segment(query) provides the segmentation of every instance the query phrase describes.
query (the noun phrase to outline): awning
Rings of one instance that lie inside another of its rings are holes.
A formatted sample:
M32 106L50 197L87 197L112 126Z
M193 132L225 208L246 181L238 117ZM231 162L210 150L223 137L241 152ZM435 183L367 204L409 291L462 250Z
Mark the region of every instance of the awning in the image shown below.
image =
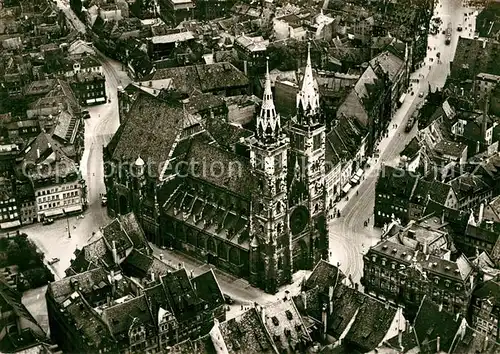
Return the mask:
M62 214L62 209L58 208L56 209L45 211L43 213L39 213L45 215L45 217L49 217L51 216L58 215Z
M87 99L86 102L88 104L94 103L97 101L94 99Z
M342 191L343 193L347 193L351 188L352 187L350 183L347 183L344 187Z
M358 169L358 171L357 171L355 176L359 178L358 179L363 175L364 171L363 169Z
M72 206L66 207L64 209L65 213L73 212L77 211L81 211L82 210L82 206L80 205L76 205Z
M399 101L400 104L403 104L406 97L406 93L403 93L400 98Z
M0 224L0 229L7 229L17 227L21 225L20 220L17 220L13 221L7 222Z
M105 102L106 100L106 98L104 97L99 97L101 98L96 98L95 101L98 102Z

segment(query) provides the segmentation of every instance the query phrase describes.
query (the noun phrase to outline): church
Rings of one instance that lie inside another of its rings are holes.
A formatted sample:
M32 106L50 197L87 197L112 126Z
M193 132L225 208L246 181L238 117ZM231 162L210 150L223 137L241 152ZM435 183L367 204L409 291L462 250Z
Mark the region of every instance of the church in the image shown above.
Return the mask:
M128 102L126 117L110 143L104 148L105 182L110 216L134 211L149 240L161 247L173 248L237 276L248 279L251 284L273 294L279 286L291 282L293 272L302 269L310 269L321 259L327 259L329 245L326 213L325 164L325 118L320 107L318 84L313 75L309 51L307 62L298 94L295 116L285 122L275 110L268 67L266 74L262 103L252 131L224 122L222 110L206 109L207 115L186 108L186 104L175 104L162 93L153 96L148 90L129 91L124 99Z

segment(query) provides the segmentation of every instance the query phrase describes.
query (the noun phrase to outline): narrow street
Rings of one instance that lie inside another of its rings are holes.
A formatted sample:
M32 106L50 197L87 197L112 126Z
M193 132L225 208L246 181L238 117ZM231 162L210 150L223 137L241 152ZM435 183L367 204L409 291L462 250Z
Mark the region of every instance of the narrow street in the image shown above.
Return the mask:
M333 219L330 224L330 262L334 264L339 263L342 271L351 276L353 281L359 283L362 275L363 265L362 254L379 241L382 231L373 227L373 215L375 196L375 186L382 162L393 165L399 161L399 154L416 133L416 127L409 133L404 133L404 127L408 118L424 98L418 98L419 91L427 94L429 83L432 90L443 87L450 70L450 62L454 56L459 36L473 38L474 34L476 12L472 9L464 9L457 0L440 0L435 10L435 16L441 17L443 21L442 28L436 36L429 35L428 50L425 65L412 75L411 79L420 79L419 84L412 84L414 95L408 95L403 105L397 112L392 122L397 125L397 129L389 129L389 136L379 143L380 155L378 159L369 161L370 167L365 172L364 179L357 188L351 190L348 195L348 199L345 198L335 206L341 211L341 217ZM442 32L447 26L450 21L453 27L452 42L447 46ZM474 12L474 16L468 16L467 22L463 13ZM456 31L458 24L462 24L464 28L462 32ZM370 225L366 228L362 223L370 218ZM442 63L438 63L436 54L440 53ZM419 75L424 75L424 79Z

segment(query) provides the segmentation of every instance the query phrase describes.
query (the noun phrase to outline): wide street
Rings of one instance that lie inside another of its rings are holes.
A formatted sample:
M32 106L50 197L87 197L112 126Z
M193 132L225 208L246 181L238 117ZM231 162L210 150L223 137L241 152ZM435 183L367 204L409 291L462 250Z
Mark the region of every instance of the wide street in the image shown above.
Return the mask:
M342 271L351 276L353 281L359 283L362 275L363 265L362 254L379 241L381 230L372 227L375 196L375 187L381 163L396 165L399 160L399 154L416 133L416 126L409 134L404 132L406 121L423 99L418 97L419 92L427 93L429 82L432 90L443 87L450 70L449 62L453 59L459 36L474 38L475 16L468 16L467 22L464 17L464 13L473 12L473 9L464 9L458 0L440 0L435 10L435 15L442 19L441 29L437 35L429 35L428 50L424 66L411 75L411 79L420 79L418 84L412 84L414 95L407 95L406 100L393 119L393 123L397 125L397 129L389 129L389 136L381 141L379 145L380 155L378 159L369 161L371 167L366 170L364 179L357 188L351 190L348 195L348 199L345 198L335 206L341 211L341 217L333 219L330 224L330 263L339 264ZM453 33L450 45L445 45L445 39L442 33L450 21L452 23ZM370 218L370 225L366 228L362 223ZM438 64L436 53L440 53L442 63ZM462 32L457 31L458 24L462 24L464 28ZM424 81L420 75L424 75Z

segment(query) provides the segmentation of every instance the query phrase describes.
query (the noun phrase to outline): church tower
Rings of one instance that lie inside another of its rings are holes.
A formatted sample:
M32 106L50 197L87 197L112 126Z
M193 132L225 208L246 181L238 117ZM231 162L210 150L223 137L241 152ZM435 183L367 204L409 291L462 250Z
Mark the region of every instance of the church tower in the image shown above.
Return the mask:
M313 76L309 45L307 62L301 87L297 95L297 115L290 121L287 129L291 147L288 154L288 163L289 169L287 181L288 189L289 226L292 239L293 266L294 270L311 268L321 259L327 259L329 243L328 239L326 201L325 170L325 134L326 129L324 116L320 108L318 83Z
M249 141L251 166L258 185L257 192L252 196L251 227L252 238L250 246L250 280L253 285L261 287L268 293L275 293L278 286L291 281L292 277L290 235L288 228L287 199L286 179L287 175L287 151L289 146L287 137L282 133L280 118L276 111L272 95L268 64L267 65L264 94L261 110L257 120L256 135Z

